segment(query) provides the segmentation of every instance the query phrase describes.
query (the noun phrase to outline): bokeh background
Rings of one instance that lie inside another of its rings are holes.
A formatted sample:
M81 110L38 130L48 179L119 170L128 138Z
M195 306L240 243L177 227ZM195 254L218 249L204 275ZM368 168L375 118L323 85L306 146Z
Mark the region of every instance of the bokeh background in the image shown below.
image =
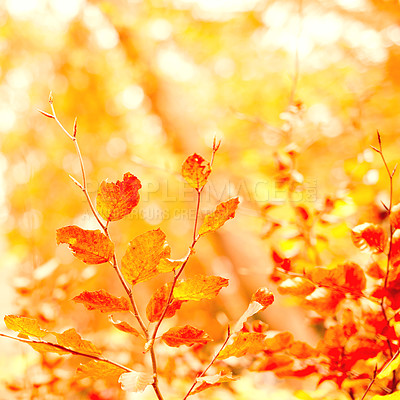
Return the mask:
M118 0L108 1L74 0L0 0L0 181L1 315L14 313L38 318L44 326L60 331L73 326L122 362L133 363L143 344L110 329L106 315L88 311L70 300L83 290L106 288L116 295L123 294L109 266L86 266L73 258L66 246L55 246L55 229L74 223L84 228L97 228L82 194L67 175L80 179L79 164L72 143L53 121L41 115L36 108L49 112L48 97L52 90L57 115L69 131L78 117L78 136L89 180L89 190L93 199L101 181L120 179L128 171L139 177L143 185L140 205L130 217L112 226L111 233L121 257L129 240L149 229L162 227L177 259L184 256L191 241L194 218L195 196L180 176L181 163L194 151L209 159L214 136L222 140L209 185L203 196L202 213L212 211L217 203L239 194L242 203L235 219L218 232L200 242L187 274L212 273L230 278L230 285L216 301L184 306L176 319L165 322L165 328L181 321L206 328L217 341L223 337L227 323L240 317L258 286L275 286L268 279L272 267L271 248L288 257L301 255L305 263L323 265L360 256L350 241L349 228L361 221L379 222L384 212L381 202L388 199L388 180L377 155L368 146L377 144L376 130L381 131L387 162L393 166L398 158L400 123L400 6L397 0ZM120 398L117 383L74 382L73 371L81 360L60 361L58 357L40 355L28 348L1 339L0 363L1 389L8 398ZM291 301L278 297L276 305L261 316L274 329L289 329L300 339L315 343L319 336L318 325ZM283 383L267 373L245 378L227 398L254 398L268 391L285 399L288 387L302 387L298 382ZM319 214L333 201L330 218L311 227L299 224L293 204ZM165 281L164 277L139 286L134 293L142 310L153 291ZM178 351L182 376L194 359ZM182 386L177 379L171 384L178 393ZM395 178L395 200L399 198L399 186Z

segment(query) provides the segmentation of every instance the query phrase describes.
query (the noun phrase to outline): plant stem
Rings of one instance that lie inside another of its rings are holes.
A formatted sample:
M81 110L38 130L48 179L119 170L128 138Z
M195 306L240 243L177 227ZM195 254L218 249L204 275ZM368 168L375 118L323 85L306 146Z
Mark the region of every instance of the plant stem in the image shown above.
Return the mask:
M58 119L55 112L52 95L50 94L49 102L51 107L52 113L51 117L56 121L59 126L64 132L73 142L79 159L82 177L82 184L74 180L82 190L86 198L90 208L94 216L107 237L111 240L111 238L108 230L109 220L105 225L101 220L92 202L87 189L87 179L83 159L76 136L77 125L75 119L74 126L74 131L73 136L69 133ZM128 296L133 309L133 314L141 328L147 341L149 338L148 330L141 317L138 308L134 299L132 291L125 279L119 267L115 251L112 258L112 264L124 289ZM163 400L162 395L158 387L157 368L156 359L153 347L151 345L150 350L153 372L153 376L154 380L152 385L158 399Z
M200 375L198 375L190 388L183 399L184 400L186 400L194 388L197 382L197 379L203 377L209 369L214 363L223 349L224 349L231 336L230 329L230 328L228 324L228 329L227 336L225 340L222 345L218 351L214 356L210 362Z

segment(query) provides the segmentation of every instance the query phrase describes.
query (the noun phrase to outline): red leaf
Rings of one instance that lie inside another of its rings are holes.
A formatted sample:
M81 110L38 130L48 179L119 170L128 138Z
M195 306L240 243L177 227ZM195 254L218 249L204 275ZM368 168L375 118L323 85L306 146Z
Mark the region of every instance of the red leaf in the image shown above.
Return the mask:
M353 242L361 251L368 252L375 254L384 252L385 247L387 238L385 232L382 227L371 223L366 223L359 225L352 229L352 238Z
M125 311L129 311L129 303L127 299L123 297L115 297L102 289L95 291L91 292L87 291L82 292L80 295L73 298L75 302L84 304L88 310L98 310L103 313L108 312Z
M204 330L198 329L188 325L181 327L174 327L170 329L162 335L161 339L169 346L174 347L178 347L182 345L185 345L189 347L195 344L199 344L203 345L212 340Z
M267 308L270 305L274 302L274 296L272 292L267 288L263 287L263 288L258 289L253 295L251 300L257 302L263 306L263 309Z

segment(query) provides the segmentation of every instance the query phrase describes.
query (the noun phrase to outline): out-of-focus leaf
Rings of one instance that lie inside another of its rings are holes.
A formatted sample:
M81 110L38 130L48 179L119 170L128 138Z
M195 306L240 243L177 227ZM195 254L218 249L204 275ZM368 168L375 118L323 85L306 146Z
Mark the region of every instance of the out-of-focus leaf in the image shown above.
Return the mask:
M294 335L289 332L278 332L280 333L276 333L273 337L268 337L265 341L266 350L270 352L276 352L284 350L289 348L292 344L294 340L293 341L293 336Z
M234 338L233 343L229 344L222 350L218 356L219 359L225 359L233 356L238 357L243 356L247 354L255 354L261 351L265 348L265 335L261 333L245 332L239 332Z
M67 226L57 230L57 244L63 243L68 244L74 255L82 261L88 264L99 264L107 262L112 258L114 251L114 244L99 230L85 230L77 226Z
M201 156L197 154L194 154L186 159L182 166L182 175L187 182L195 189L199 189L205 185L209 176L211 172L211 168L209 163Z
M94 344L89 341L82 339L80 335L76 331L76 330L72 328L67 330L61 334L52 332L56 337L58 344L70 349L84 353L94 355L98 355L102 352L96 348Z
M273 355L268 355L254 363L250 370L259 371L273 371L282 368L286 368L292 365L294 361L291 357L285 354L271 354Z
M121 271L127 281L133 285L139 282L147 281L148 280L159 274L159 272L157 268L161 260L170 257L171 249L167 243L165 234L159 229L156 230L148 231L132 240L129 244L128 248L122 259L122 264Z
M8 329L15 331L28 336L32 336L37 338L41 338L47 335L49 333L40 327L38 321L34 319L26 317L13 315L6 315L4 318L4 322Z
M79 295L73 298L75 302L84 304L88 310L98 310L104 313L106 312L129 311L129 302L126 298L122 297L116 297L105 291L106 290L100 289L102 290L92 291L93 292L85 291Z
M125 373L120 376L119 381L121 385L122 390L129 392L143 392L148 385L152 384L154 379L152 374L141 372L132 371Z
M150 322L154 322L159 320L167 304L168 298L171 288L172 283L166 283L155 292L152 296L146 308L146 313L147 317ZM184 301L182 300L178 300L172 297L170 304L164 318L170 318L174 316L176 312L181 306Z
M96 203L96 207L100 215L107 221L114 221L122 219L126 215L130 214L134 207L136 207L140 198L138 191L142 186L140 180L135 176L130 173L125 173L122 181L118 181L115 183L103 181L101 184L97 194Z
M309 280L305 278L301 277L296 277L290 278L284 281L279 285L278 290L280 294L284 295L288 294L298 296L306 296L312 293L315 289L315 285Z
M223 374L222 372L216 375L201 377L196 379L197 384L199 385L195 387L195 389L189 394L193 395L203 391L211 387L213 387L220 386L222 383L231 382L239 379L239 377L233 377L231 373L227 374Z
M376 254L384 252L385 247L387 239L385 232L381 226L370 223L366 223L359 225L352 229L352 239L354 244L362 251L371 253Z
M96 379L104 379L108 378L117 377L126 372L126 370L124 369L104 361L96 360L92 360L85 364L81 364L77 369L78 378L82 378L89 377Z
M376 395L371 398L371 400L400 400L400 391L396 391L396 392L386 395Z
M168 346L173 347L178 347L182 345L185 345L189 347L195 344L205 344L212 340L209 336L204 330L198 329L189 325L174 327L163 334L161 338Z
M192 278L182 281L174 288L173 295L175 299L180 300L191 300L198 301L204 299L211 299L217 296L220 290L224 287L228 286L229 279L216 276L211 276L197 275Z
M233 198L225 202L220 203L216 208L216 210L210 214L206 215L204 221L199 230L199 235L203 235L209 232L215 231L225 224L229 219L234 218L236 209L237 209L239 202L239 198Z

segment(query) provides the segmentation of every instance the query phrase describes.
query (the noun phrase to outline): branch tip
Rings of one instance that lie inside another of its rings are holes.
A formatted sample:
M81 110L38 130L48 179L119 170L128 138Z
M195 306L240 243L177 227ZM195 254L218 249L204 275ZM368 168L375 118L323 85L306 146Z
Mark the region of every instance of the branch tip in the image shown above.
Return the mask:
M37 110L38 112L47 117L50 118L54 119L54 116L53 115L46 112L42 110L38 109Z
M48 100L50 104L53 104L53 100L54 101L52 92L51 90L49 96Z
M75 139L77 132L77 117L75 117L73 128L73 136Z

